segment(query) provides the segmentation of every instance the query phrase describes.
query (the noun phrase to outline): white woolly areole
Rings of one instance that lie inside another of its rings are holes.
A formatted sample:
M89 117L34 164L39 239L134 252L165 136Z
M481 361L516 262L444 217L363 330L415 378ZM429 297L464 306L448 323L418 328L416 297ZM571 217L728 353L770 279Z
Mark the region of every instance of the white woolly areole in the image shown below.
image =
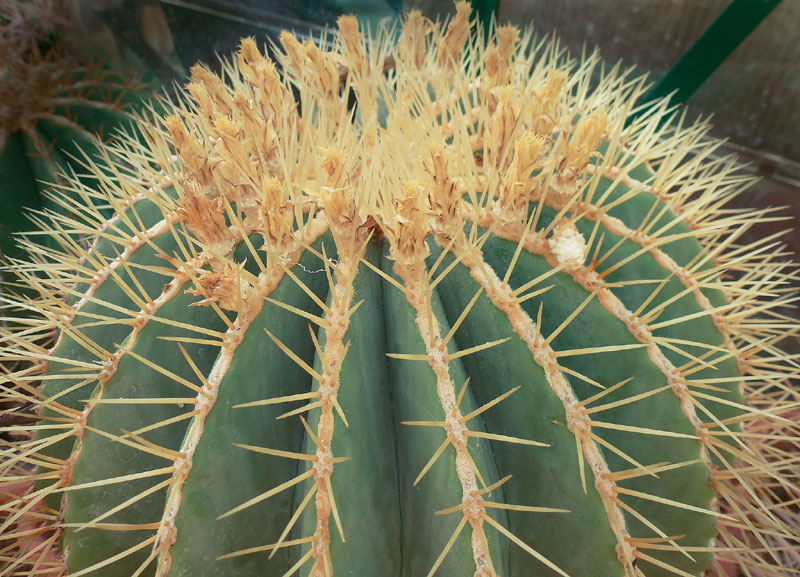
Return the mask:
M583 236L571 222L558 227L550 241L550 249L553 255L559 264L564 266L564 270L572 270L583 265L586 257L587 246Z

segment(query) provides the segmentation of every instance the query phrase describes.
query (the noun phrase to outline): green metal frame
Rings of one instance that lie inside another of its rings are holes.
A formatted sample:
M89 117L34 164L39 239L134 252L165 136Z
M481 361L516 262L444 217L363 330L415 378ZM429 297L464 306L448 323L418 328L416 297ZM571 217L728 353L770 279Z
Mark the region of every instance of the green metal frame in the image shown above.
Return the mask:
M672 94L672 103L686 102L695 92L782 0L733 0L711 25L671 69L645 96L643 102L651 101Z
M773 10L783 0L733 0L673 67L645 96L642 102L644 103L670 95L673 103L684 103L713 73L725 60ZM498 0L471 0L472 7L484 25L488 36L489 25L498 8Z
M498 7L498 0L471 0L471 5L479 20L483 24L485 35L484 37L488 40L488 35L492 19L496 15Z

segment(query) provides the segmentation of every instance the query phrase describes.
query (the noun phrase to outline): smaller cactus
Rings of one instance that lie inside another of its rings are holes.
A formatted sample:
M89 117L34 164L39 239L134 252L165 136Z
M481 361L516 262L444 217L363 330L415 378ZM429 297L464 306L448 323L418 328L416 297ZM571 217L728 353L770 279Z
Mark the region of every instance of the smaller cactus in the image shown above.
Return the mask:
M0 223L0 250L6 258L18 258L22 255L12 234L30 230L31 213L25 214L23 209L48 209L64 215L72 214L74 197L67 193L56 196L44 194L50 184L64 182L61 173L73 171L83 174L81 164L106 140L110 139L118 129L130 125L131 119L124 110L132 104L140 102L146 85L127 71L113 71L87 54L79 54L66 40L77 34L70 3L65 1L45 0L22 2L3 0L0 4L0 52L3 60L0 83L0 201L5 208Z
M741 234L770 211L735 212L722 207L747 185L731 159L715 159L705 124L669 126L670 108L665 101L628 123L645 83L617 67L603 71L596 55L572 62L557 45L510 26L495 28L487 43L463 2L450 22L434 25L412 10L400 31L365 40L353 17L342 17L331 53L282 33L279 71L248 38L218 77L200 65L166 118L142 118L136 127L143 139L121 139L104 151L96 190L72 178L65 186L85 200L74 219L53 234L60 248L19 272L39 299L17 301L32 312L23 329L4 332L3 360L26 363L2 385L37 423L28 430L10 426L0 483L7 496L3 528L5 574L119 577L201 575L408 576L723 577L735 566L750 575L783 577L798 549L796 459L782 444L798 439L798 425L786 416L798 405L798 393L785 383L799 371L777 344L798 325L778 311L795 298L787 283L795 279L773 239L740 246ZM99 227L89 250L72 241L71 230ZM108 220L90 202L99 195L115 211Z

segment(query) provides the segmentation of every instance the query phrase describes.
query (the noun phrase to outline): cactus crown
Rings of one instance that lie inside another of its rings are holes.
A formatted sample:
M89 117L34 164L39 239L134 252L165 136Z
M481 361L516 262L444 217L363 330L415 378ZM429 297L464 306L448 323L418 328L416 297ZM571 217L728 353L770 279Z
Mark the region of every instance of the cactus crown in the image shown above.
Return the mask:
M40 420L25 431L11 426L0 477L9 513L3 522L8 574L136 575L233 574L380 575L699 575L710 570L724 576L733 563L760 575L784 575L797 499L786 443L797 438L797 427L786 416L798 399L785 383L798 369L776 345L796 325L778 311L791 300L786 266L773 238L741 246L742 233L768 214L721 208L747 185L730 158L716 158L702 122L685 127L665 101L626 124L646 83L618 66L604 70L597 55L573 62L558 45L511 26L495 27L487 43L462 2L450 22L434 25L412 10L400 30L365 38L352 16L339 19L339 33L316 44L282 33L277 67L247 38L219 77L200 64L168 116L140 120L140 138L121 139L85 167L98 186L73 181L61 187L76 214L50 217L58 251L24 240L33 262L14 266L40 298L10 300L32 314L22 327L4 331L3 360L19 364L1 389ZM100 197L115 211L108 220L96 205Z

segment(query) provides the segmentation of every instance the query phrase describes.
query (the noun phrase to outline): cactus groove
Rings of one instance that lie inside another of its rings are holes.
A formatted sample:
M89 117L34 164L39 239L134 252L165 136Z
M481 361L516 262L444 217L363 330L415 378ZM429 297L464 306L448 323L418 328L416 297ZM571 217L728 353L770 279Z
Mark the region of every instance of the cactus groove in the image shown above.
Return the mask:
M797 548L793 459L781 444L799 435L788 415L799 399L784 383L798 371L776 344L797 326L777 310L795 298L786 285L794 277L772 239L741 245L743 231L771 215L719 208L747 185L732 161L709 158L705 124L670 126L667 102L625 125L646 84L618 67L601 71L597 55L574 62L557 45L511 27L491 27L488 43L463 2L450 22L431 23L412 10L400 31L364 37L352 17L341 17L331 53L282 33L278 68L247 38L219 78L199 64L178 103L163 101L168 116L139 118L138 135L112 145L117 165L98 191L75 179L67 185L88 201L53 235L59 249L42 249L35 263L17 272L40 297L13 301L31 317L22 328L4 331L3 359L22 364L2 389L36 410L38 420L27 433L11 426L2 469L4 575L90 575L99 577L264 576L612 577L727 576L735 565L761 575L785 575L787 552ZM115 214L99 221L92 201L102 194ZM89 225L100 229L88 249L80 233Z

